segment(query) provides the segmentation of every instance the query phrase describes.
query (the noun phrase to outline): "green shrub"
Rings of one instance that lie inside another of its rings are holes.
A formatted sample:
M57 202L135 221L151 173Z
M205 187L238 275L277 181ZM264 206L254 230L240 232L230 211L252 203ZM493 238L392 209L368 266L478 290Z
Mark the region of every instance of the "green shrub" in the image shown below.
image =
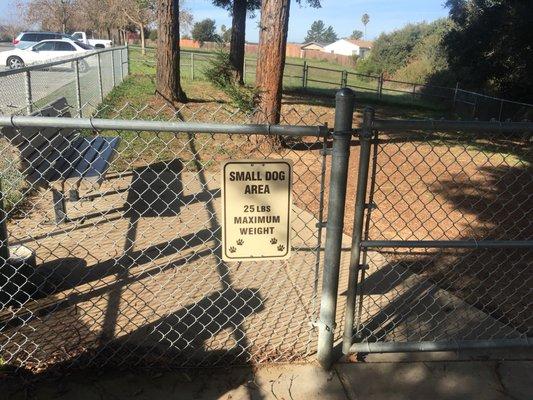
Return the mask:
M383 34L378 37L369 56L359 62L356 68L359 73L376 74L383 73L389 77L420 83L426 82L428 78L438 72L447 68L446 55L442 43L443 37L451 28L452 24L449 19L442 19L429 23L409 24L402 28L387 34Z
M158 33L157 29L153 29L155 30L151 30L149 34L149 39L153 41L156 41L158 37Z
M222 49L216 52L215 56L209 63L208 67L204 70L204 74L207 80L217 88L223 91L229 98L232 104L243 112L250 113L254 111L258 102L259 92L257 88L241 85L235 80L235 72L232 68L230 61L229 54Z

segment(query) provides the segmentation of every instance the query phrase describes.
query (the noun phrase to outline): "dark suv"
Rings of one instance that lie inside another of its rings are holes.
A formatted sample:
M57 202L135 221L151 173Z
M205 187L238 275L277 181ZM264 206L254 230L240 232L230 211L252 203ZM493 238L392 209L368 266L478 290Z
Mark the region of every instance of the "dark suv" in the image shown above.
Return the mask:
M21 32L13 41L13 45L17 48L23 49L35 44L43 40L58 39L68 38L69 39L74 40L70 35L62 33L48 32Z

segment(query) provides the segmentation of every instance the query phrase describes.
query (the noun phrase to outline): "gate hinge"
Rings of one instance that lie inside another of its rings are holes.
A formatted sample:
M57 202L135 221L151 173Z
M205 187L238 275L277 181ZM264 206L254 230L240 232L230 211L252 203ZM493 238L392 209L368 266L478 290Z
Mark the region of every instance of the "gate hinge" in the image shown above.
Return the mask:
M327 226L327 221L323 221L321 222L317 222L315 225L315 227L320 228L326 228Z
M332 148L326 148L325 150L323 147L320 151L320 155L324 156L328 156L332 155Z

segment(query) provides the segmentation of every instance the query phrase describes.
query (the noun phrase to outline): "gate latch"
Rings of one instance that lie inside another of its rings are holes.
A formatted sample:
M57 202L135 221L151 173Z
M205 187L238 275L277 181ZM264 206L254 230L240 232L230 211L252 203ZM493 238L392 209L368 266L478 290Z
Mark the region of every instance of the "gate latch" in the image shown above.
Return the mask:
M358 270L362 271L366 271L369 270L369 264L359 264L358 266Z
M370 210L378 209L377 208L377 207L376 203L372 202L373 203L369 203L365 204L365 208L366 208Z

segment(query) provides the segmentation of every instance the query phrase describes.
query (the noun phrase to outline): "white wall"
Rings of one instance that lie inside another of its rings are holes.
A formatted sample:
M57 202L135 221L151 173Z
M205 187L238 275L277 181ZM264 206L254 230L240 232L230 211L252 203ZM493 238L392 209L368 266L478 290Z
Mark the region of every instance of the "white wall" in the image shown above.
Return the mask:
M345 55L349 56L354 54L359 55L360 50L359 46L342 39L335 42L324 47L324 52L338 54Z

